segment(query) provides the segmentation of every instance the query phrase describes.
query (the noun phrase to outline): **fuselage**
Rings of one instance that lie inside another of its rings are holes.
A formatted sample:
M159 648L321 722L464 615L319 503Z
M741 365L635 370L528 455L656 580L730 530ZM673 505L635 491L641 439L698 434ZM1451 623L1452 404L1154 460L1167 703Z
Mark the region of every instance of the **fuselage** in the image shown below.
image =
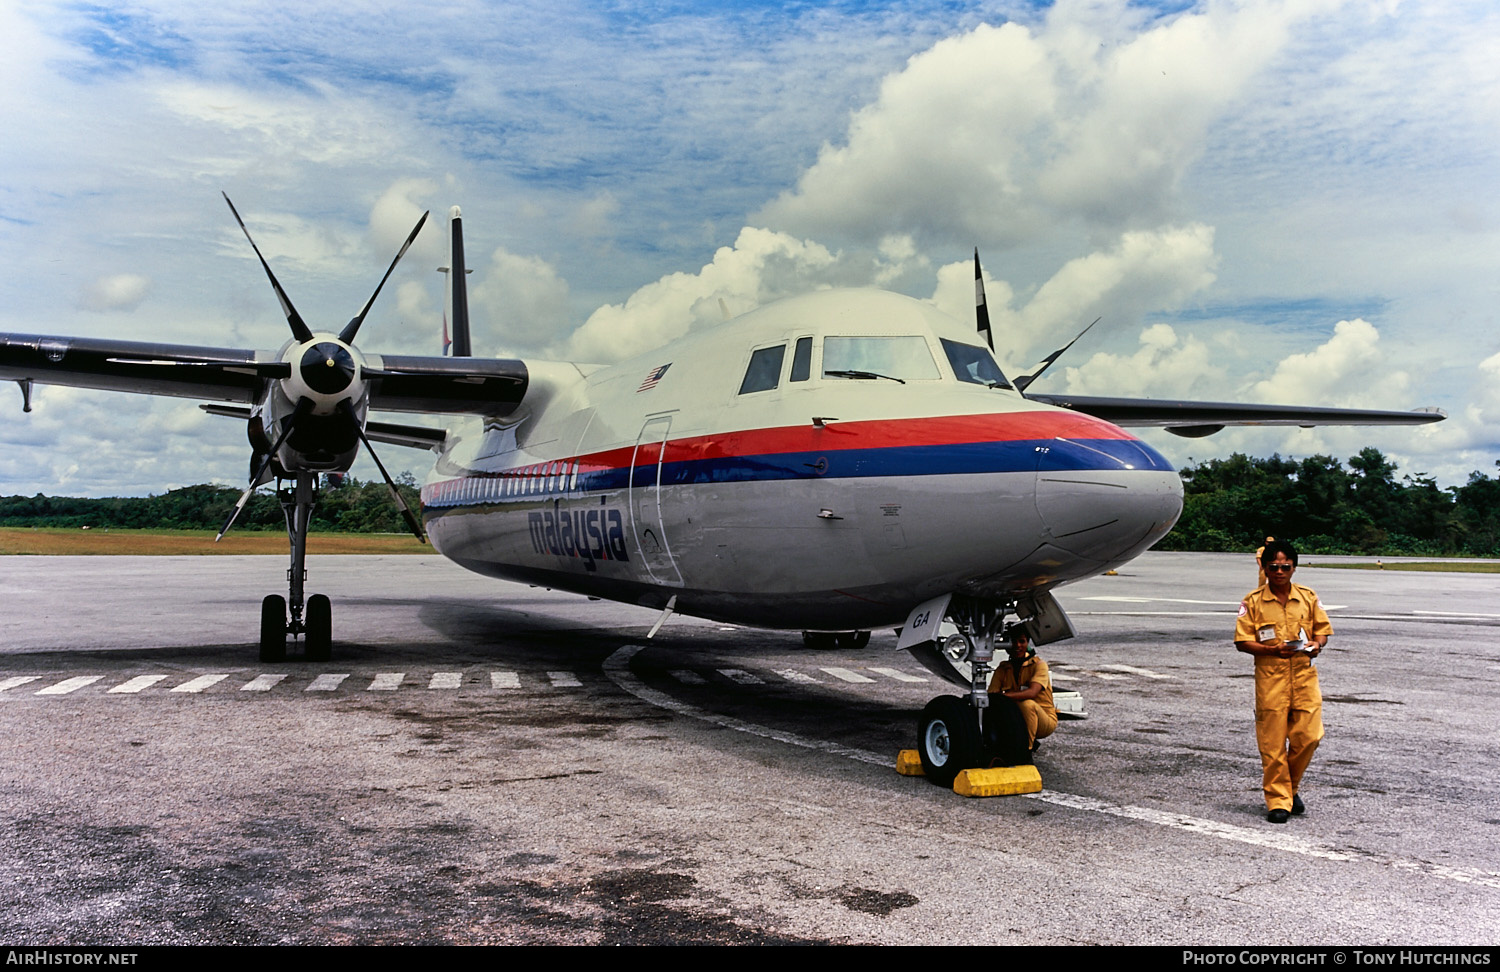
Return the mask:
M1090 416L1029 401L1008 387L972 331L923 302L880 291L825 291L771 305L614 366L530 365L530 386L519 408L506 419L455 431L422 490L424 521L435 548L461 565L486 574L658 608L675 596L677 612L763 627L839 630L900 624L914 605L947 591L999 599L1091 576L1134 558L1167 532L1181 511L1181 480L1163 456L1116 426Z

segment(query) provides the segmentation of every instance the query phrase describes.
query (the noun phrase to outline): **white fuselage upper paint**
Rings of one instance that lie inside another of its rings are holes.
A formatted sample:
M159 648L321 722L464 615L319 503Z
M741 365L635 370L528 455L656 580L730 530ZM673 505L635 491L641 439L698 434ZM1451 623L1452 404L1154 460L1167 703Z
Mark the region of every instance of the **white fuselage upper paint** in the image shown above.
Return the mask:
M1027 400L1011 390L959 379L960 357L979 351L964 326L920 302L878 291L828 291L774 304L658 351L606 368L530 365L530 385L521 406L506 421L457 429L423 488L424 517L435 548L464 566L484 573L658 607L674 596L679 612L771 628L848 629L900 623L915 604L948 591L1000 599L1087 577L1129 560L1167 533L1181 510L1181 481L1162 457L1112 424ZM905 383L866 375L902 369Z

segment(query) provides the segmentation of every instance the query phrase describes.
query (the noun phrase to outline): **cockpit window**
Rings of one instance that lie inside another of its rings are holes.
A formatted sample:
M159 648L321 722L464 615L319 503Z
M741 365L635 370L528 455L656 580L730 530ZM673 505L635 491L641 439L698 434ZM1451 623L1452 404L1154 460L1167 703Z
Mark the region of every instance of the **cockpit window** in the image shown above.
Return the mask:
M792 382L807 381L810 377L812 349L812 337L802 337L797 339L794 349L793 361L789 377Z
M904 383L909 380L934 380L940 377L927 343L920 335L905 336L825 337L823 348L823 375L828 377L858 379L888 379Z
M941 338L941 343L955 374L960 381L1007 389L1014 387L1001 371L988 350L983 347L965 344Z
M778 386L786 348L785 343L772 347L763 348L753 352L746 373L739 391L740 395L773 389Z

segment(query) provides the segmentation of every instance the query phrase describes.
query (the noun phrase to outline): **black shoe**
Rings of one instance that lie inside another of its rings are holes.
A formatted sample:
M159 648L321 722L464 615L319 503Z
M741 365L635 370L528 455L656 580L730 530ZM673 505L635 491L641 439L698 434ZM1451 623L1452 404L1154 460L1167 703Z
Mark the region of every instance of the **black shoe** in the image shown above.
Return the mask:
M1277 808L1269 811L1266 818L1269 822L1277 824L1285 824L1289 818L1289 810Z
M1294 794L1290 811L1291 815L1301 815L1305 813L1306 807L1299 795Z

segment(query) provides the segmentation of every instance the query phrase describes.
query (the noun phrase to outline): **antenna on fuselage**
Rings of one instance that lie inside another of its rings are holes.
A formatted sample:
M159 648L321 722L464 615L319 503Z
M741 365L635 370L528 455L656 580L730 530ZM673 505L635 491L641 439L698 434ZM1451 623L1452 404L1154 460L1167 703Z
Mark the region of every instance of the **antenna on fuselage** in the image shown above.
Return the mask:
M445 276L444 309L444 354L456 357L472 356L465 276L470 272L465 268L461 212L459 206L452 206L449 216L449 261L447 266L438 268Z

